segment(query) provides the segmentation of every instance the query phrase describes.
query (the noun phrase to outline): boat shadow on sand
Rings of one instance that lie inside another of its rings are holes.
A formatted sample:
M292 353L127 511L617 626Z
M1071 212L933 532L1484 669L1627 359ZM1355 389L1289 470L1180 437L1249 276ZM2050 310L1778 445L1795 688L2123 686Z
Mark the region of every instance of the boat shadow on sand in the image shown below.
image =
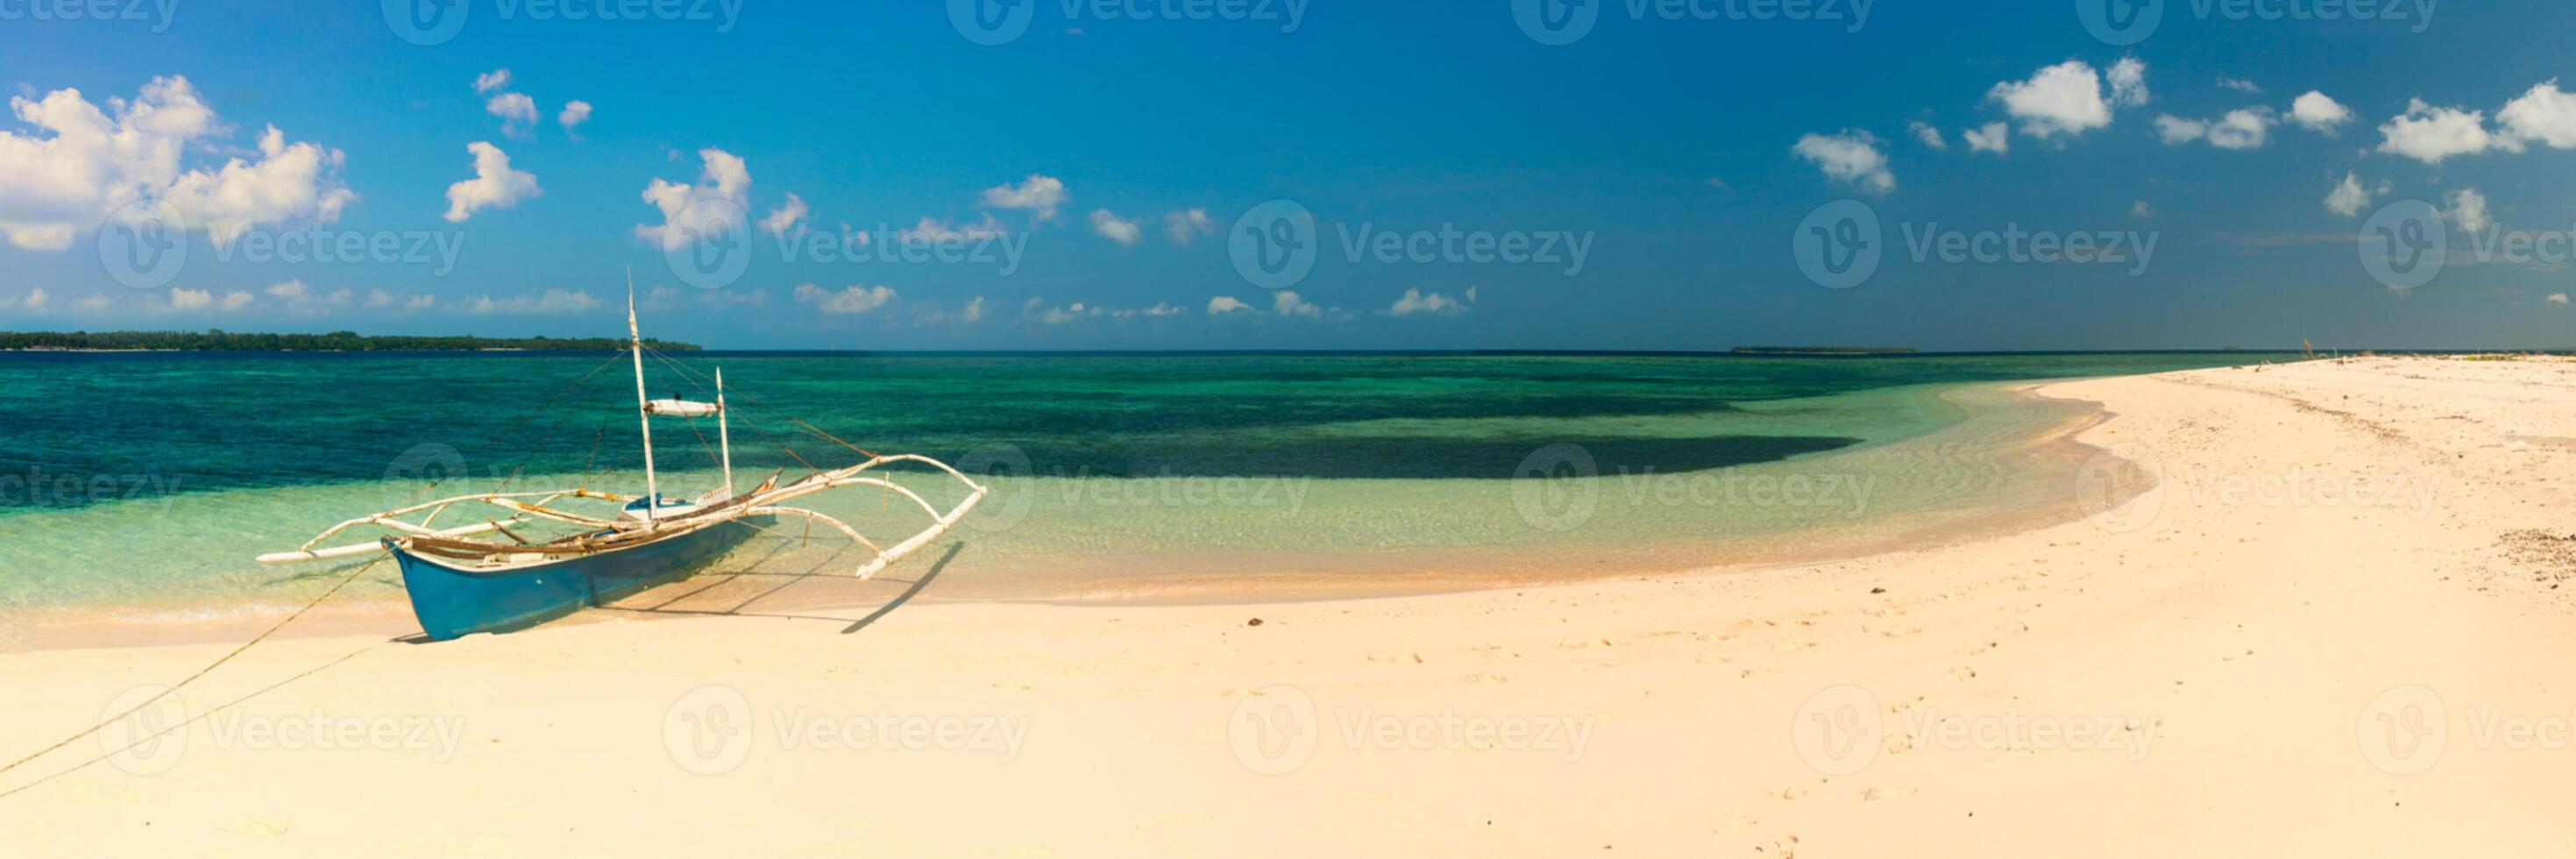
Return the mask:
M693 575L598 606L595 611L648 616L707 616L752 617L843 624L842 635L859 632L912 600L931 585L966 548L964 540L949 543L945 552L908 578L896 570L867 580L861 586L900 585L902 590L859 617L828 613L831 609L757 610L753 606L808 581L851 582L845 558L831 558L805 565L800 569L778 569L778 559L796 545L794 540L780 540L763 552L752 556L727 559ZM853 601L837 593L815 604L848 605ZM874 600L858 597L854 610Z

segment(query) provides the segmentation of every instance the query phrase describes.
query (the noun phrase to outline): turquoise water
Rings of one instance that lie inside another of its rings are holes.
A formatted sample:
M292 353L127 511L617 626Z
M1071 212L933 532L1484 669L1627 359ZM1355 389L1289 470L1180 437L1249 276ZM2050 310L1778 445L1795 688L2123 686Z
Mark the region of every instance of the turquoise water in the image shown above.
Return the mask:
M891 355L706 353L648 365L652 395L707 396L691 380L722 366L733 392L735 469L754 477L850 462L859 454L796 426L797 419L869 451L929 453L985 476L996 491L958 533L969 549L942 581L962 593L1023 594L1165 574L1252 575L1318 566L1430 571L1450 562L1670 541L1699 544L1974 508L2013 482L2015 445L2067 416L1973 384L2211 366L2266 358L2246 353L1782 358L1659 356L1272 355ZM294 546L338 520L423 499L506 488L641 491L631 367L610 355L285 355L0 353L0 610L117 607L158 611L272 603L307 594L308 567L258 568L249 557ZM667 493L713 486L713 423L665 421L655 428ZM739 563L833 569L859 558L796 534L755 543ZM915 521L872 495L851 493L815 505L891 539ZM958 497L951 482L914 472L901 477L941 504ZM382 575L361 598L391 599L395 584Z

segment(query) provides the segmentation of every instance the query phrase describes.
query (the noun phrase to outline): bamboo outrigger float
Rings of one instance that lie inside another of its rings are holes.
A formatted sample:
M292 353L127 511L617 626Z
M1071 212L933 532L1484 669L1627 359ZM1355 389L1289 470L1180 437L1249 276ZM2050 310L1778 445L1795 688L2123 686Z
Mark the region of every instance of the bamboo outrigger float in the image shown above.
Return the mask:
M473 633L525 628L689 573L784 517L801 518L839 532L872 553L854 572L867 579L952 529L989 490L944 462L918 455L875 455L855 465L813 473L781 485L776 473L748 492L735 492L722 371L715 371L715 402L649 398L644 391L643 352L630 283L628 317L643 438L645 492L637 497L582 488L456 496L354 518L324 531L295 550L258 556L265 565L339 559L389 550L398 563L416 615L429 638L442 641ZM656 416L717 419L723 485L692 499L664 499L653 460L652 425ZM871 487L905 498L931 518L930 526L891 546L880 546L846 523L814 510L782 505L806 496L847 487ZM923 464L963 482L970 494L944 512L917 493L869 472L897 463ZM495 514L475 523L441 529L434 524L442 514L457 507L488 508ZM566 500L598 500L624 505L607 517L569 511L553 505ZM543 523L574 528L569 535L533 542L511 529ZM390 531L376 541L316 548L343 532L369 528ZM497 533L507 540L471 539Z

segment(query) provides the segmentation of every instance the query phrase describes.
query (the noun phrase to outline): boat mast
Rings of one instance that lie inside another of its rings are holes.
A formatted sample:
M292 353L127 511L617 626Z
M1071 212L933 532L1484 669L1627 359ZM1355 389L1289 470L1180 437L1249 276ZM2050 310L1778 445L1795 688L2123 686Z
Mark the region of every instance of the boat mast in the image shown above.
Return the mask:
M724 395L722 371L719 366L715 371L716 402L719 424L720 446L725 495L729 498L734 494L734 483L730 460L729 433L729 414Z
M651 412L645 386L641 356L642 349L636 315L631 267L627 272L629 292L628 305L630 337L638 397L639 417L641 422L645 473L647 485L646 500L646 517L648 524L656 520L658 502L658 488L653 455L651 431Z

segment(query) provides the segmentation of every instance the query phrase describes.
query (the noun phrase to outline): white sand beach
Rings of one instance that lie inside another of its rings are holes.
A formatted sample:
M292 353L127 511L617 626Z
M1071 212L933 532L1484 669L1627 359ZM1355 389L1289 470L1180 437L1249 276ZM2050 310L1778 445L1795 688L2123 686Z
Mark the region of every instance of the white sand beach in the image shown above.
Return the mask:
M2560 855L2576 840L2576 683L2559 664L2576 652L2576 588L2561 588L2576 541L2565 476L2576 468L2576 361L2362 358L2036 385L2037 395L2101 403L2108 415L2075 438L2105 450L2078 478L2078 506L2154 480L2154 489L2048 527L1830 564L1442 594L1274 603L1131 606L932 603L854 605L801 617L584 618L531 631L427 646L343 633L267 641L133 719L0 775L0 841L9 855L473 854L1254 855L2177 856ZM0 762L43 748L224 655L232 643L0 654Z

